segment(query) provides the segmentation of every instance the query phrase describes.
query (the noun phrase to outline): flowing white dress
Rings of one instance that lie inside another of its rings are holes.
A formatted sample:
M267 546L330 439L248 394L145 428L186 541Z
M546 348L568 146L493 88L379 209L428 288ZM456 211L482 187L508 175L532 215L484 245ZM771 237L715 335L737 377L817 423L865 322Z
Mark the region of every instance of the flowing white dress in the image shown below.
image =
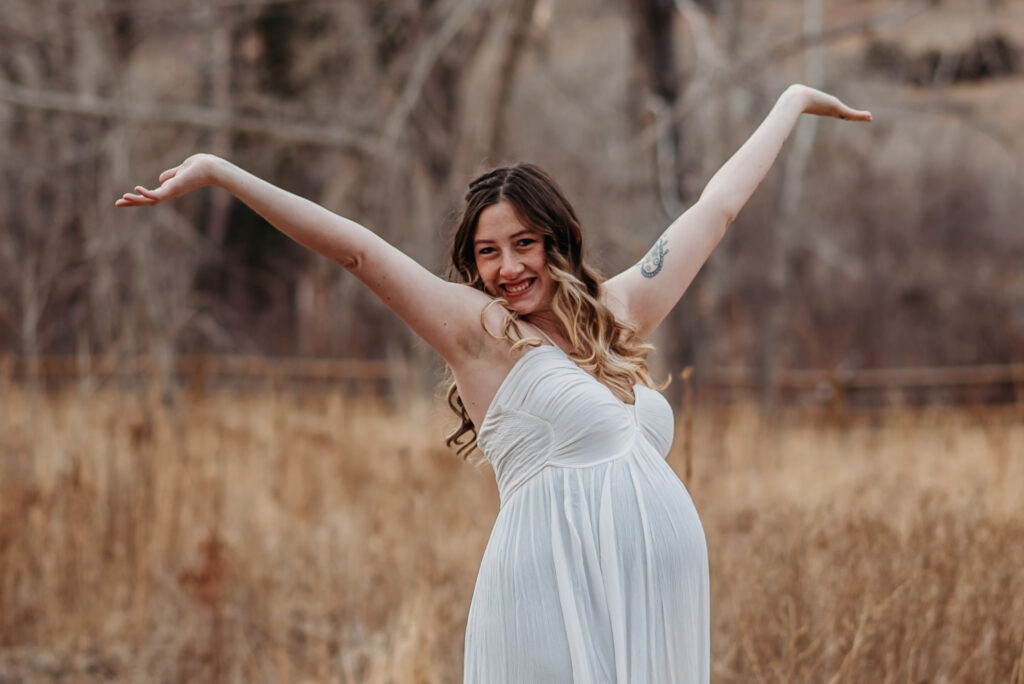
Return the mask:
M478 444L495 471L502 504L482 561L470 609L466 633L464 673L466 684L707 683L710 678L709 579L705 535L688 491L665 461L673 436L673 414L662 394L637 384L634 404L626 404L554 345L531 348L516 362L497 392L478 431Z

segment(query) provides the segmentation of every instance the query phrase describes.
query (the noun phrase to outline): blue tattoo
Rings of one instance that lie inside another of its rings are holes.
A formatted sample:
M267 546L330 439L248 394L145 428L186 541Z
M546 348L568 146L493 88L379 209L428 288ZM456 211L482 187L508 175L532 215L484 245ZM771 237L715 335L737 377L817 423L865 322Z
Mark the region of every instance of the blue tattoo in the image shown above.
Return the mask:
M664 261L664 257L669 251L666 246L667 243L664 237L659 239L639 264L642 276L649 278L655 277L662 269Z

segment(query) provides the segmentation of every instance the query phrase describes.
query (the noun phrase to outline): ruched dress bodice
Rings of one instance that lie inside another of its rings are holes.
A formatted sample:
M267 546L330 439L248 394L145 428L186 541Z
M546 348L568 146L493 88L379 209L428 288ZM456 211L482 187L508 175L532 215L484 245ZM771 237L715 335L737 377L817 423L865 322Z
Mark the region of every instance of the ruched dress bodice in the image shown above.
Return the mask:
M578 468L591 466L628 456L636 448L651 449L663 458L667 457L674 431L672 409L661 394L643 385L634 387L634 404L623 403L610 389L582 370L557 347L545 344L528 350L511 369L494 397L479 431L478 444L494 469L503 505L527 481L547 466Z
M478 431L478 444L495 471L502 505L481 564L466 631L465 681L477 684L568 682L585 683L668 682L701 683L709 681L709 600L706 544L700 521L684 486L665 461L673 438L673 416L669 404L659 392L637 384L634 404L625 403L555 346L543 345L525 351L501 384Z

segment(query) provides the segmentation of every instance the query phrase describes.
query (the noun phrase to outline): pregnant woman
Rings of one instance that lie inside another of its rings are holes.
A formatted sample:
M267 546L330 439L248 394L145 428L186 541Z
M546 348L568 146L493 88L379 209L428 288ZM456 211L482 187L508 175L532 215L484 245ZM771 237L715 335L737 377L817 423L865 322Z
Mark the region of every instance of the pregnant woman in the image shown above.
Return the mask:
M201 153L162 173L156 190L138 187L116 202L118 207L150 206L208 185L223 187L289 236L349 269L447 361L455 377L448 399L462 423L448 438L463 453L477 446L494 467L502 504L484 556L469 614L465 644L466 683L705 683L710 677L708 564L704 532L688 492L664 460L672 441L673 417L667 401L655 390L647 369L648 337L669 313L766 173L801 113L864 121L872 117L821 91L795 84L786 90L760 127L709 182L698 201L670 225L639 264L603 283L583 260L583 234L575 212L551 178L533 165L520 164L491 171L472 182L452 249L451 281L439 278L362 226L261 180L222 159Z

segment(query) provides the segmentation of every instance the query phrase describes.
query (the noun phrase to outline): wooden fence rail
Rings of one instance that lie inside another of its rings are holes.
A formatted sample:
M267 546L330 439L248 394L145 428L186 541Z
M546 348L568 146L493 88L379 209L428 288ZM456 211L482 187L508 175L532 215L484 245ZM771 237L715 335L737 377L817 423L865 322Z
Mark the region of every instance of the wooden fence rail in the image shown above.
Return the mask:
M851 402L866 406L877 406L906 401L914 403L969 403L1011 402L1019 404L1024 411L1024 364L857 369L779 369L771 376L772 388L783 403L807 403L799 397L818 405L828 405L833 413L839 415ZM703 377L701 385L709 394L727 402L734 400L736 394L749 396L763 390L764 377L755 369L743 367L721 367L712 369Z
M774 373L775 386L786 389L814 389L821 386L834 385L852 389L923 388L929 387L987 385L1024 383L1024 364L861 369L780 369ZM706 383L726 387L757 389L761 378L756 369L745 367L719 367L711 370L705 378Z
M1005 385L1013 386L1017 401L1024 401L1024 364L869 369L779 369L773 375L774 387L784 391L816 391L840 398L856 390L905 390L939 388L964 388ZM284 358L247 355L187 355L174 357L166 371L185 378L274 379L289 381L388 381L396 375L393 364L380 360L309 358ZM123 377L156 377L162 367L153 356L55 356L21 357L0 355L0 379L21 379L34 376L46 379L68 379L80 376ZM717 367L695 375L696 384L707 390L757 391L763 378L754 367Z
M393 373L389 362L356 359L284 358L257 356L220 356L191 355L174 357L169 371L184 376L216 376L246 378L276 378L294 380L388 380ZM47 356L32 358L6 356L0 359L0 376L18 378L27 377L34 374L46 378L74 377L80 375L123 376L154 376L160 371L160 363L153 356L101 357L75 356Z

